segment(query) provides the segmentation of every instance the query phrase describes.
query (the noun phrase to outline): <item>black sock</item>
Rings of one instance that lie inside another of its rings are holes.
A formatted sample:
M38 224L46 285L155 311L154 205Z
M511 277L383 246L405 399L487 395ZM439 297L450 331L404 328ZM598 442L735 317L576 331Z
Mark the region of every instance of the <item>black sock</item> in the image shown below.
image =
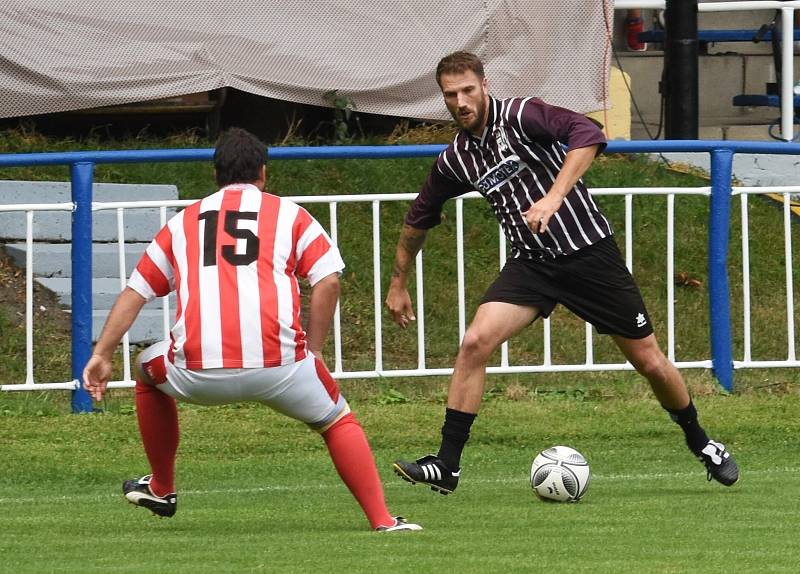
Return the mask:
M442 428L442 442L438 454L438 456L451 471L458 471L460 467L460 459L465 444L469 438L470 430L471 426L477 415L473 413L461 412L447 407L444 424Z
M683 409L678 410L666 409L669 413L672 420L678 424L684 432L687 444L689 448L695 455L699 455L702 450L708 442L709 438L699 423L697 412L691 399L688 406Z

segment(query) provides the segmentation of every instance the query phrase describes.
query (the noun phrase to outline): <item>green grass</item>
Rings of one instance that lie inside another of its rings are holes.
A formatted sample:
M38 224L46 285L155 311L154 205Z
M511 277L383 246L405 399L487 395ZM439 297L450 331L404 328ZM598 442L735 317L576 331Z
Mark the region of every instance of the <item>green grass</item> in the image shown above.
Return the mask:
M417 456L435 447L443 408L435 402L417 401L388 405L349 384L343 390L362 399L352 402L372 442L391 510L424 524L424 532L390 536L374 534L333 469L321 440L302 426L262 408L181 408L182 441L178 461L179 512L173 519L158 519L125 503L119 491L121 480L147 470L132 413L76 416L21 413L0 417L0 435L14 439L4 442L0 495L0 571L12 573L73 572L367 572L390 571L524 572L558 570L599 573L795 572L800 559L791 501L800 496L800 471L793 457L800 425L800 397L794 395L711 396L697 398L702 422L733 449L742 468L742 481L730 489L705 480L704 470L683 447L681 434L652 399L579 400L541 397L519 401L489 400L476 423L463 460L463 478L458 491L448 498L398 480L388 471L392 458ZM585 499L577 504L546 504L535 499L527 483L530 462L539 449L564 442L581 450L590 460L594 477Z

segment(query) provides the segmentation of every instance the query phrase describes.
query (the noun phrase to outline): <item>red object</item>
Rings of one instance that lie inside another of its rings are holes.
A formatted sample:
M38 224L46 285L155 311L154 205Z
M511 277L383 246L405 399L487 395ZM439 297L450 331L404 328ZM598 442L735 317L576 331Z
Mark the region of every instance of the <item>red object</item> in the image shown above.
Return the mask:
M629 18L625 20L624 25L627 49L630 51L645 51L647 48L647 44L639 40L638 35L644 31L644 23L642 17L638 17L634 18Z
M325 365L320 359L315 357L314 361L315 363L315 369L318 377L322 382L328 393L334 403L338 402L340 395L340 391L336 382Z
M340 476L364 511L372 527L385 526L394 524L394 520L387 509L385 502L383 488L374 460L373 455L362 428L352 413L348 413L322 434L334 464Z
M150 489L157 496L164 496L175 491L175 461L179 440L179 431L177 411L175 400L154 387L137 381L135 391L136 412L144 448L152 473Z

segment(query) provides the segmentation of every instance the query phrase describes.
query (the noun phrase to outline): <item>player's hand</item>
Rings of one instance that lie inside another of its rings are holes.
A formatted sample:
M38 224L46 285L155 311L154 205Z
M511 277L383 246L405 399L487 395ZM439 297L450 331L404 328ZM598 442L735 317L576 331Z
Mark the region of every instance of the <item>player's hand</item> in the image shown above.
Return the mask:
M390 312L394 321L403 328L406 328L410 322L416 320L411 301L410 295L405 287L390 286L385 303L386 306Z
M95 401L101 401L106 390L107 384L112 372L112 365L110 360L100 355L93 354L87 364L83 372L84 387Z
M534 234L542 234L546 232L550 221L560 206L561 201L553 201L547 196L544 198L532 204L530 208L522 213L529 227Z

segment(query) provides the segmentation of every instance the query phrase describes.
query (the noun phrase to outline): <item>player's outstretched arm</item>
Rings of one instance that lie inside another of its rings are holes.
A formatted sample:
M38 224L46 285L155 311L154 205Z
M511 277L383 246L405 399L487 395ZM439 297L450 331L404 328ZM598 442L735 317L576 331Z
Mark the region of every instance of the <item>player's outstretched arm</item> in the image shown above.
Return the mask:
M101 401L112 371L112 354L138 315L146 300L138 293L127 286L120 294L111 309L93 353L83 372L84 386L96 401Z
M396 255L389 288L385 304L392 315L393 320L404 329L410 321L414 321L415 317L410 297L406 287L407 275L413 261L425 241L427 230L414 228L404 223L396 250Z
M333 273L316 282L311 290L309 315L306 327L306 335L309 350L317 357L324 361L322 354L325 340L330 329L340 291L338 273Z

